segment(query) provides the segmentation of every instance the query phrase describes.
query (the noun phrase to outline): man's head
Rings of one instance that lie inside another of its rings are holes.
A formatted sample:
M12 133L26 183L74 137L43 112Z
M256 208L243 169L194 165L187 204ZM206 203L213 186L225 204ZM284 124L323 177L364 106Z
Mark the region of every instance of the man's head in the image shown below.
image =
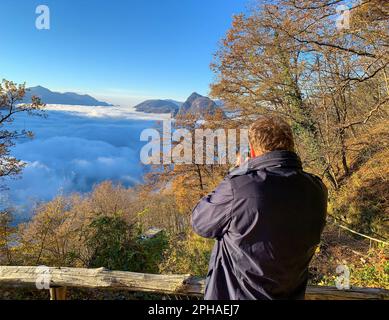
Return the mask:
M249 139L251 150L251 157L255 157L276 150L285 150L294 152L294 142L292 130L288 123L281 118L276 116L262 116L252 124L249 130Z

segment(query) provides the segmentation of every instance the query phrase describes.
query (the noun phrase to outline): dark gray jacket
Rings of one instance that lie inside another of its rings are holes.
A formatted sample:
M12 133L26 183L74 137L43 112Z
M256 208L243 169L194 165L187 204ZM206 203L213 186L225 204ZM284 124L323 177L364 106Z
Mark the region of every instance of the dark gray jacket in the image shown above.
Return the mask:
M215 300L262 299L303 299L308 279L308 266L319 242L326 218L327 204L327 189L319 178L303 171L300 159L295 153L286 151L275 151L249 160L247 172L232 171L217 188L213 193L203 198L194 209L192 217L192 225L195 232L204 237L217 239L211 258L206 283L205 299Z

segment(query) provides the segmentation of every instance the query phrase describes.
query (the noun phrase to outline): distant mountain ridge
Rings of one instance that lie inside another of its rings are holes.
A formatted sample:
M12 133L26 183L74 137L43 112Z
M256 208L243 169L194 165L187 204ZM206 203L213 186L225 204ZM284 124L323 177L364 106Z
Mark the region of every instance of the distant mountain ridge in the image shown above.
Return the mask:
M164 101L168 101L171 102L175 104L179 107L181 107L183 103L183 102L178 101L171 99L168 99Z
M23 101L25 103L30 103L32 96L38 96L42 101L42 103L49 104L77 105L88 106L111 106L113 105L106 102L100 101L87 94L83 95L71 92L60 93L58 92L54 92L44 87L40 86L36 86L27 89L25 97Z
M201 95L195 92L194 91L184 103L173 100L147 100L134 107L138 111L148 113L155 113L159 114L164 113L171 113L173 116L187 114L198 114L203 115L207 113L214 114L216 110L222 107L216 102L207 97Z
M140 112L149 113L161 114L170 113L174 116L178 111L180 107L179 105L171 100L147 100L135 106L136 111Z

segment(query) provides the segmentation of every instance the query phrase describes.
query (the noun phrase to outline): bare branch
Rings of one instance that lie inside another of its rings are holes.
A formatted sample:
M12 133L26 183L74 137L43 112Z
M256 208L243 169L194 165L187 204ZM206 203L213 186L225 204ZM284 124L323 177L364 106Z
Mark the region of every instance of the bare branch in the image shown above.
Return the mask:
M343 129L349 128L356 125L361 125L365 124L371 119L374 114L378 112L385 103L389 101L389 97L387 97L387 98L380 102L373 108L372 108L368 114L363 120L355 121L353 122L342 126Z

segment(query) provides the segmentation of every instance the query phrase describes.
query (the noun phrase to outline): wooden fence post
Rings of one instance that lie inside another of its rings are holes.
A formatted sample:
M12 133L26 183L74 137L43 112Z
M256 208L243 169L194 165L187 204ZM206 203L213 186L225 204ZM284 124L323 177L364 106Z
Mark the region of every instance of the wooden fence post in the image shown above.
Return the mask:
M66 294L67 288L65 287L53 287L49 289L50 291L50 300L66 300Z

